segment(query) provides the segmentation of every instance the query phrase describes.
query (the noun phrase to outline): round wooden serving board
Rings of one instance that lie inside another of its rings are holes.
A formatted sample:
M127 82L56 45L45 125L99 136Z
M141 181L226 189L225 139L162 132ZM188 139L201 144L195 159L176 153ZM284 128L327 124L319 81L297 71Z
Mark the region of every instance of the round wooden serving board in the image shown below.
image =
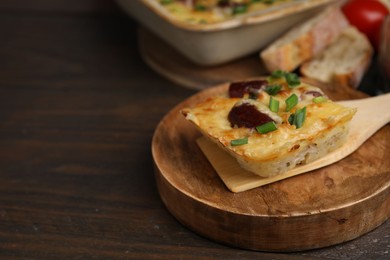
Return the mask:
M351 155L337 163L324 168L251 190L239 193L232 193L224 185L197 145L196 140L201 135L191 123L187 122L180 112L183 107L192 106L210 96L226 91L227 84L199 92L174 108L162 119L155 132L152 143L152 151L155 164L157 186L161 197L168 210L183 224L197 233L215 241L241 248L268 251L296 251L324 247L353 239L373 229L385 221L390 214L390 124L386 125ZM365 97L362 93L353 90L330 87L326 85L320 85L329 96L335 100Z

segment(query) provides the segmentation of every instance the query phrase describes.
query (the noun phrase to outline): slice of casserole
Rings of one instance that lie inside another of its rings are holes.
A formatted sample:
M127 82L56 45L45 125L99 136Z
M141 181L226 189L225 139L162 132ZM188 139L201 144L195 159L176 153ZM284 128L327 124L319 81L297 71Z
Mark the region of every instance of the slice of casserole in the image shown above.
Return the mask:
M348 131L348 123L355 113L357 109L345 107L333 102L324 94L320 88L303 83L295 74L282 71L275 71L267 80L255 80L231 83L227 92L223 95L210 98L192 108L186 108L182 110L182 114L199 128L202 133L234 156L242 167L262 177L270 177L287 171L295 167L315 160L339 147L345 141Z

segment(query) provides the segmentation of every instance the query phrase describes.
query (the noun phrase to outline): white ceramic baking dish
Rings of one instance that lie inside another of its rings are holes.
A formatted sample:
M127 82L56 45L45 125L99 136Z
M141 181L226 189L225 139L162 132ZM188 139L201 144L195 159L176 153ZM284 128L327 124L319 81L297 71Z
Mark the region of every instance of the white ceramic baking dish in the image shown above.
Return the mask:
M341 1L331 0L298 0L257 12L254 12L242 15L238 15L231 19L222 22L211 24L191 24L180 21L176 19L156 0L117 0L118 4L141 24L154 33L163 39L190 60L199 65L216 65L230 61L258 51L274 40L292 26L315 15L327 5L333 4Z

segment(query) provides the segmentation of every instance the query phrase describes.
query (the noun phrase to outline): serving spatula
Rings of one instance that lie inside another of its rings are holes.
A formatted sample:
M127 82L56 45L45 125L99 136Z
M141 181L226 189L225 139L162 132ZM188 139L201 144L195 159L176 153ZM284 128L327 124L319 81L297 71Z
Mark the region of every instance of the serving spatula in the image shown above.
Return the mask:
M344 106L357 108L357 112L350 123L350 128L347 140L341 147L321 158L317 160L307 164L299 166L283 174L268 178L264 178L256 175L241 168L235 159L221 149L215 144L203 137L197 140L198 144L218 174L225 184L231 191L236 192L244 191L284 179L320 168L334 163L344 158L356 150L369 138L376 132L385 125L390 122L390 93L374 97L354 100L339 101Z

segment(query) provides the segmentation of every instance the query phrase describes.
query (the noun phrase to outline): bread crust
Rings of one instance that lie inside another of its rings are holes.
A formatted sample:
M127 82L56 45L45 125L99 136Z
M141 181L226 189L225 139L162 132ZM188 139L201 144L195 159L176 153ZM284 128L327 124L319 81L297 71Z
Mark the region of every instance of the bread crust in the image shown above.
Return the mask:
M365 35L360 32L354 27L350 26L343 31L336 41L335 41L317 57L303 64L300 69L301 74L309 78L312 78L327 83L334 83L343 86L356 88L360 83L366 71L371 63L373 53L373 49L369 41Z
M292 71L304 62L312 58L320 53L330 44L334 41L345 28L349 26L349 22L342 13L339 7L335 6L331 6L319 15L299 25L294 27L265 49L260 52L260 57L269 73L276 70Z

